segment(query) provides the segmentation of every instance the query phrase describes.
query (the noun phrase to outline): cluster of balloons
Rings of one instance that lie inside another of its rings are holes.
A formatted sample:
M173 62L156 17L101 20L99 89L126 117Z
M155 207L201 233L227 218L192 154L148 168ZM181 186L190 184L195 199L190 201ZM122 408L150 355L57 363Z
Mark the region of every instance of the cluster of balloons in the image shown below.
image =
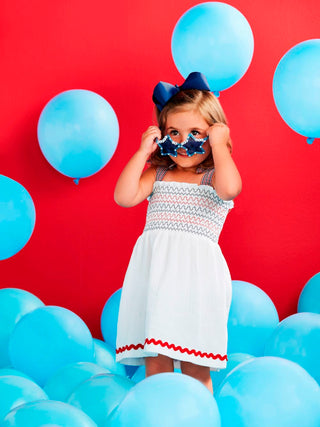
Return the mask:
M45 425L91 427L101 426L108 416L135 384L127 376L125 367L115 362L115 350L106 342L93 338L87 326L75 313L62 307L45 305L40 299L25 290L12 288L2 288L0 295L0 426L33 427Z
M203 386L194 379L175 374L158 378L155 377L136 387L134 381L130 379L125 367L115 362L115 348L106 342L93 338L85 323L75 314L69 310L56 306L46 306L39 298L24 290L12 288L0 289L0 345L2 358L0 362L0 427L39 427L45 425L69 427L80 427L148 425L155 415L159 425L177 425L184 420L184 425L203 425L207 421L212 421L212 425L220 425L220 416L215 399ZM101 317L102 329L106 332L105 322L110 323L114 330L110 340L115 344L113 336L115 332L119 305L119 290L107 301ZM155 394L149 390L158 390ZM164 422L171 419L171 424Z
M181 374L178 368L175 373L155 375L146 379L144 367L129 370L115 361L115 352L117 325L121 289L115 292L106 302L101 315L101 330L105 341L93 338L87 326L76 314L62 307L45 305L39 298L22 289L6 288L0 290L0 413L0 427L39 427L43 425L92 427L163 426L255 426L277 425L295 427L317 427L320 421L320 370L318 362L320 357L320 306L315 308L313 302L320 300L320 272L308 281L300 295L299 304L302 311L279 322L277 311L268 295L258 287L248 282L234 281L228 328L229 334L228 369L211 373L214 390L214 396L195 379Z
M227 368L218 372L211 371L214 394L223 426L265 426L276 425L297 427L301 425L315 427L320 423L320 368L318 362L320 358L320 273L310 279L304 287L299 298L299 312L279 322L278 313L270 297L258 287L248 282L236 281L232 283L233 294L228 323L228 361ZM113 294L105 304L101 319L101 328L106 341L111 328L116 328L121 289ZM142 409L133 410L133 401L135 386L113 414L114 418L121 423L115 425L126 425L130 416L141 416ZM142 365L131 375L131 380L147 389L145 382L145 369ZM149 400L144 410L145 425L151 425L152 406ZM178 369L174 369L177 374L182 372ZM161 409L162 418L166 411ZM215 420L214 426L221 425ZM159 396L155 395L155 400L159 401ZM145 397L145 404L149 397Z
M251 285L244 282L235 282L233 288L233 296L228 327L230 336L229 349L240 350L249 352L256 357L239 362L231 372L227 372L215 395L224 425L251 426L268 426L272 425L287 426L316 426L320 421L320 400L319 395L320 373L319 363L320 357L320 273L309 280L301 293L298 306L299 313L292 315L278 323L276 312L270 299ZM305 300L305 306L301 307L300 299ZM318 301L317 312L313 301ZM238 362L231 358L232 363Z
M254 47L253 33L248 22L241 12L226 3L218 2L205 2L197 5L186 11L177 22L172 35L171 48L173 59L178 70L185 78L191 71L200 71L206 75L211 89L218 97L220 91L229 88L239 81L249 68L252 59ZM320 66L320 39L311 39L298 44L288 51L280 61L274 73L273 86L274 101L281 116L288 125L298 133L307 137L307 142L312 143L314 139L320 137L320 75L318 71Z

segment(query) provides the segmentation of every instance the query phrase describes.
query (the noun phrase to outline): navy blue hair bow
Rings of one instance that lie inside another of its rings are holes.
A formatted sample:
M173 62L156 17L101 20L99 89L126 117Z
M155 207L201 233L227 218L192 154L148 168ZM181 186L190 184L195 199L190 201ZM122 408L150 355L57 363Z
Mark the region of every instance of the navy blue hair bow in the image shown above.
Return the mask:
M155 86L152 98L153 101L159 110L160 112L168 101L175 95L179 92L183 90L194 89L201 90L210 91L210 88L206 78L202 73L198 72L193 72L188 75L185 81L181 86L169 84L170 83L160 82Z

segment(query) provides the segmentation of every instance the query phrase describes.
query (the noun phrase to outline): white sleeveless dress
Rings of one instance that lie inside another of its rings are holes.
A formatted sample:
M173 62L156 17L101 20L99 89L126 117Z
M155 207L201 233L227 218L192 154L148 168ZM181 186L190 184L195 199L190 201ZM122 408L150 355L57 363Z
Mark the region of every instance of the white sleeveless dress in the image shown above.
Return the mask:
M135 245L123 284L118 321L117 337L116 360L129 365L144 365L145 358L162 354L170 357L176 361L186 361L209 367L213 370L225 368L227 359L227 323L231 299L231 279L228 267L218 244L218 239L229 210L233 207L233 201L221 200L211 185L213 169L206 171L200 184L162 181L167 169L157 168L157 176L149 202L145 228Z

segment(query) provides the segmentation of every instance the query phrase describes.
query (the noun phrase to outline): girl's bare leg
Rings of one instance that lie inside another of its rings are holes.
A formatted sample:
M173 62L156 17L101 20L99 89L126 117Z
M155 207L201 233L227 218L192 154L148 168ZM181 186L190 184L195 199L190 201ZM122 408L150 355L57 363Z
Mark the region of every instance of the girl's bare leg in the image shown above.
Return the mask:
M210 374L210 369L209 367L201 366L188 362L181 362L181 369L182 373L190 376L198 380L207 387L212 394L213 394L213 389L212 382Z
M146 358L146 377L157 374L165 372L174 372L173 359L163 355L159 355L156 357L150 357Z

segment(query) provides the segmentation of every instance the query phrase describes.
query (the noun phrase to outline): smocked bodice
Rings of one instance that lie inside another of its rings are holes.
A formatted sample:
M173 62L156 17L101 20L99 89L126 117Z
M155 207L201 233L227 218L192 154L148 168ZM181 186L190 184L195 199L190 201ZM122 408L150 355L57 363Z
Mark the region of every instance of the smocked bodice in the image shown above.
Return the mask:
M153 187L153 191L149 199L149 203L144 231L155 230L167 230L187 232L208 237L213 241L217 243L226 218L229 211L233 206L233 201L225 201L220 198L211 185L201 185L190 183L160 181L156 181Z

